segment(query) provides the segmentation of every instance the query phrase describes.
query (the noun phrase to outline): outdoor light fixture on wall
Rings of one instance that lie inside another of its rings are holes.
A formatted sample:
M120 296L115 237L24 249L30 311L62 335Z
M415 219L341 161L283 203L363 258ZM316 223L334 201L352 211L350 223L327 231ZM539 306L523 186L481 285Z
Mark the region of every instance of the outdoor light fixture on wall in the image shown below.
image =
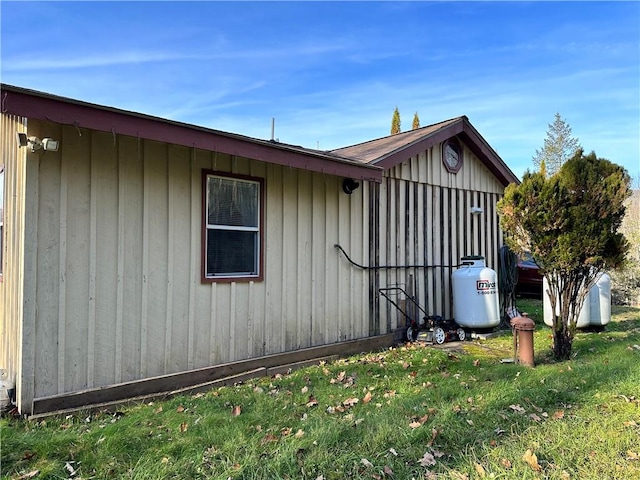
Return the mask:
M343 191L348 195L350 195L358 188L360 184L358 182L351 178L346 178L343 180L342 187Z
M54 140L50 138L45 138L41 140L37 137L33 136L29 137L24 133L16 133L16 139L19 147L30 147L32 153L41 149L45 151L57 151L59 147L59 141Z
M471 207L470 209L470 213L475 215L479 215L479 214L483 213L483 208L481 207Z

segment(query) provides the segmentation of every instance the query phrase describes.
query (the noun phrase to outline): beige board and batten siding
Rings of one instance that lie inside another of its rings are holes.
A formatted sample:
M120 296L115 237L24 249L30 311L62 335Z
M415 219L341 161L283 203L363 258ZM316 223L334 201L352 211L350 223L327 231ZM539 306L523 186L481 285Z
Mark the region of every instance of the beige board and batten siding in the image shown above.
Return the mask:
M504 187L477 157L465 146L463 167L456 173L448 172L441 161L441 149L438 145L386 170L378 192L380 205L378 223L379 265L429 265L429 268L403 268L378 270L377 287L398 286L415 295L416 301L430 315L439 315L446 319L454 318L452 300L451 275L464 255L483 255L489 268L498 269L498 253L502 240L495 204L503 195ZM380 296L379 303L380 324L390 330L404 326L406 319L390 302ZM484 213L474 215L470 213L471 207L481 207ZM401 306L405 304L404 294L397 297ZM411 302L407 302L405 310L411 314Z
M29 124L29 134L60 139L60 151L29 154L33 194L26 197L28 234L24 244L35 255L28 261L33 280L25 283L25 303L35 306L25 310L21 386L21 411L28 413L32 399L320 345L369 336L368 274L354 269L337 254L335 242L363 253L368 243L367 191L361 188L349 196L343 193L339 177L153 141L32 120ZM264 281L201 283L202 170L213 170L265 178Z
M4 369L8 383L12 383L19 368L21 349L21 324L23 312L23 283L25 278L24 259L25 215L26 165L25 156L26 149L19 149L15 134L25 132L25 119L13 115L1 114L0 125L0 133L2 158L0 164L4 166L4 211L2 249L2 278L0 282L0 368ZM24 304L25 309L32 310L32 305Z

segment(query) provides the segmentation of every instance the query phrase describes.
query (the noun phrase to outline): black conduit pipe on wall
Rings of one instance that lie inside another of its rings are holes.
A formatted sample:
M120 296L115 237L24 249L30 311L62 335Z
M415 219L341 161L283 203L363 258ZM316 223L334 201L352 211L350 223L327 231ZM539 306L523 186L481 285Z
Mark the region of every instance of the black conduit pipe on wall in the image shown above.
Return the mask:
M345 251L339 244L334 244L334 247L341 251L347 260L353 265L359 268L366 270L396 269L413 268L456 268L461 266L464 264L450 265L396 265L374 266L364 266L357 263L352 260Z

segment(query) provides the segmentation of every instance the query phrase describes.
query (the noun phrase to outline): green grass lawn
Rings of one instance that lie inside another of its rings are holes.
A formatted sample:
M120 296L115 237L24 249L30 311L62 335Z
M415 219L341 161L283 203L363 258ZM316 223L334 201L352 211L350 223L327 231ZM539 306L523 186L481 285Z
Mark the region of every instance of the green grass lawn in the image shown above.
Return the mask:
M540 302L526 300L517 305L537 321L535 336L536 368L500 362L513 354L511 333L487 340L445 344L443 349L421 344L403 345L293 372L289 375L261 379L200 394L122 407L118 410L80 413L31 421L7 418L0 419L2 471L3 478L248 479L465 479L488 478L513 479L640 479L640 309L614 308L613 320L603 332L578 332L571 361L555 363L550 356L551 330L542 324Z

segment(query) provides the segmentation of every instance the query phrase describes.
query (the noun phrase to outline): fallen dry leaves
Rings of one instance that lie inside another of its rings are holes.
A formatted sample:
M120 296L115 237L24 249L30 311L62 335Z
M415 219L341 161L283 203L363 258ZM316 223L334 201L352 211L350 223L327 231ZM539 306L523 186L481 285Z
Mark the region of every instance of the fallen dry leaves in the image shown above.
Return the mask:
M263 438L260 443L263 445L269 443L278 441L278 439L275 435L268 433Z
M476 463L475 466L475 470L477 474L478 474L480 478L485 478L486 476L486 472L484 468L481 464Z
M413 420L409 423L409 427L413 429L417 428L421 426L428 421L430 415L426 414L421 417L412 417L411 420Z
M522 458L533 470L537 471L541 471L542 469L538 462L537 456L529 449L525 452L525 453Z
M359 402L359 399L355 397L350 397L352 398L348 398L341 403L346 407L351 407L355 405Z
M431 452L425 452L425 453L421 459L419 459L419 464L424 467L428 467L436 465L436 460L434 456Z
M443 452L431 448L427 451L426 451L422 458L418 460L419 464L424 467L430 467L436 465L437 461L435 459L444 456ZM428 479L432 477L427 476ZM431 472L426 472L429 473Z
M27 480L36 477L40 472L39 470L35 470L15 478L17 479L15 480Z
M361 462L365 467L369 468L373 467L373 464L365 458L363 458L362 457Z

